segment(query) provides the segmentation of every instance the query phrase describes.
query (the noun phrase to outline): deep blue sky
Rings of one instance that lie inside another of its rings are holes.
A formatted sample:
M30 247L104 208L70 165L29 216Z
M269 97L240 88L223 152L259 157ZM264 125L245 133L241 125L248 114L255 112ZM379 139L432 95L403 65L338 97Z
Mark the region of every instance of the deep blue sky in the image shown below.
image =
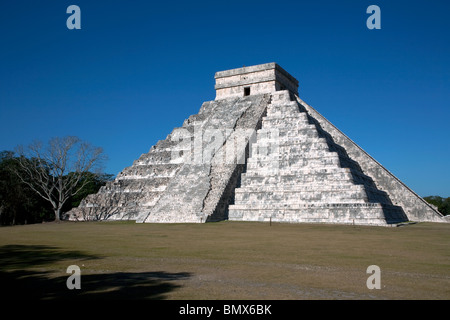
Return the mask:
M105 172L117 174L183 122L189 115L197 113L202 102L215 99L214 72L223 70L275 61L300 81L299 95L382 164L421 196L433 195L450 196L450 60L450 1L317 0L313 1L139 1L84 1L80 0L28 1L0 1L0 150L11 150L20 144L26 145L37 139L43 141L55 136L75 135L103 148L109 157ZM81 30L70 30L66 28L67 8L71 3L81 7ZM373 3L381 8L381 30L368 30L366 8Z

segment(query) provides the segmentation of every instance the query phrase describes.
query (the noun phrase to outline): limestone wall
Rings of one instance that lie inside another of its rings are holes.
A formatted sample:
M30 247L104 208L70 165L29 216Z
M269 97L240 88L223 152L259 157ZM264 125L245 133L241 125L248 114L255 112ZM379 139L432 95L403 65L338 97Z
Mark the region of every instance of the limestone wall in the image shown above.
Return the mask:
M240 68L218 72L216 73L215 78L216 82L215 86L216 92L216 100L234 97L241 97L245 96L244 92L244 88L249 88L250 92L250 95L257 94L271 93L280 90L288 90L298 95L298 81L283 69L275 63L268 63L260 65Z
M268 79L267 81L261 81L257 83L242 83L238 85L232 86L228 86L221 89L216 89L216 100L228 98L233 97L244 97L244 88L250 88L250 95L269 93L275 91L276 91L277 83L272 77L273 80Z

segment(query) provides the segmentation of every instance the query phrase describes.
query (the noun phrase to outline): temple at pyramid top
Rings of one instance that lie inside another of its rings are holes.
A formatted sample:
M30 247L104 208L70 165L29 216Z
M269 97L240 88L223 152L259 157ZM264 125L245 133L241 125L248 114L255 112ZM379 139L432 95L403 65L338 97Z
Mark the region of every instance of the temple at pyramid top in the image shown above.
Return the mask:
M216 100L234 97L243 97L257 94L272 93L276 91L288 90L298 96L298 81L276 63L267 63L258 65L216 72L215 77L216 82L215 86L216 92Z

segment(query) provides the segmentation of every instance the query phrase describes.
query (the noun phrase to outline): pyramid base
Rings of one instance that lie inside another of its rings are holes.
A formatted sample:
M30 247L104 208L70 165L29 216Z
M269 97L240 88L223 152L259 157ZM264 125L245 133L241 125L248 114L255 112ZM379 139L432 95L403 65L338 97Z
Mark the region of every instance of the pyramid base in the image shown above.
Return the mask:
M283 208L253 207L251 208L235 205L230 206L228 219L234 221L266 221L292 223L321 223L340 224L363 225L386 226L392 226L409 221L400 207L389 205L383 205L378 203L344 204L339 204L309 205L293 207Z

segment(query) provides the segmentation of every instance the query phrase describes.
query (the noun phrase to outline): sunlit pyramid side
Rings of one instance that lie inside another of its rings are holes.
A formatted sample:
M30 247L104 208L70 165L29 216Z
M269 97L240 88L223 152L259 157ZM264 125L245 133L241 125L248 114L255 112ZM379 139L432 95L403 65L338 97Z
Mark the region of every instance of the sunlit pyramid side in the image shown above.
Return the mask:
M185 120L182 126L174 129L165 140L161 140L98 192L85 198L79 206L66 215L71 219L86 219L134 220L138 222L169 223L199 223L224 220L253 221L273 221L297 223L334 223L368 225L395 225L409 221L425 221L444 222L442 215L334 126L313 108L299 98L297 80L275 62L217 72L215 76L216 99L203 103L198 113Z

